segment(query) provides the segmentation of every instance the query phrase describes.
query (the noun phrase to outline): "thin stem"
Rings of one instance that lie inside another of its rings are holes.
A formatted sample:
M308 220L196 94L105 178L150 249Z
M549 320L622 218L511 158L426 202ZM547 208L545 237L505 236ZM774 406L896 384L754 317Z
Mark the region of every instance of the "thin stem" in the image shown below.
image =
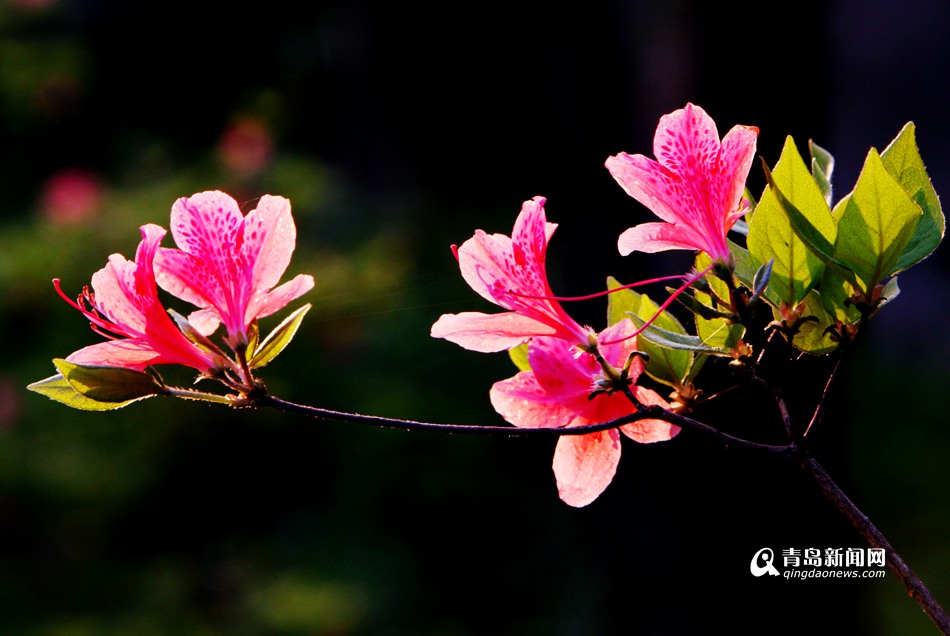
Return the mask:
M802 436L806 437L814 425L820 421L824 411L830 391L832 385L842 364L843 356L839 355L830 374L818 403L809 423Z
M725 445L776 453L787 454L789 447L762 444L734 437L693 419L671 412L658 406L648 406L634 413L606 422L585 426L554 428L519 428L511 426L462 425L424 422L336 411L298 404L267 395L255 399L254 406L267 407L320 419L408 430L421 430L446 433L497 435L512 437L543 437L554 438L566 435L582 435L616 428L646 419L656 419L715 437Z
M166 395L186 399L218 403L233 406L232 400L225 396L197 391L166 386L163 392Z
M812 476L824 494L861 535L871 547L885 549L887 566L898 578L913 598L944 636L950 636L950 617L932 595L924 584L903 560L883 534L857 507L845 494L837 484L817 461L804 450L795 454L796 463L807 473Z
M792 418L786 401L782 392L779 387L770 385L768 382L759 376L753 374L749 380L754 384L760 386L770 393L778 409L782 423L788 439L792 440Z
M247 344L241 344L235 349L240 366L244 376L244 382L249 386L253 386L254 382L250 367L248 363L246 354L247 350Z

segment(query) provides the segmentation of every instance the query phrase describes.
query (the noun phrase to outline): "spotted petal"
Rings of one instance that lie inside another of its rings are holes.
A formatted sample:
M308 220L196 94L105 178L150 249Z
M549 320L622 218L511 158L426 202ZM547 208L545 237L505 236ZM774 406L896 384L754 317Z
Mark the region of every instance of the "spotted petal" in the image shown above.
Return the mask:
M545 200L542 196L524 202L510 237L500 234L488 234L479 230L456 251L462 276L472 289L487 300L518 315L520 320L500 319L493 325L481 318L476 328L482 332L477 340L466 340L471 344L465 344L458 338L453 341L468 348L478 347L478 351L497 350L487 343L491 340L512 342L511 347L531 337L543 334L552 334L576 344L587 344L588 332L571 318L554 298L546 274L546 248L557 225L546 221L543 205ZM465 318L454 318L446 314L433 327L433 337L445 337L447 326L464 325L475 314L459 314ZM493 339L485 329L494 326L499 327L498 339ZM517 327L525 329L517 334L511 330Z
M158 283L168 292L201 308L191 316L201 332L207 334L223 321L230 338L246 339L248 326L258 318L273 314L312 288L313 278L302 274L273 290L288 266L295 246L296 232L288 200L265 194L255 209L243 217L236 201L225 193L215 191L199 193L191 197L179 199L172 208L172 232L179 249L161 249L156 260Z
M758 131L755 127L734 126L720 142L715 123L702 108L689 103L685 108L661 117L654 139L655 160L639 155L619 154L608 159L605 166L627 193L647 207L670 226L661 232L654 223L641 230L634 228L625 232L618 245L622 253L627 254L634 250L652 252L678 248L697 249L707 253L715 259L728 261L730 257L726 235L744 211L740 209L742 194L755 152Z
M218 358L193 344L175 325L158 298L153 266L153 259L166 230L158 226L149 224L141 227L142 239L138 247L135 261L129 261L119 254L111 255L106 266L92 276L93 294L87 298L93 308L74 304L101 331L111 333L113 340L84 348L67 357L68 361L81 364L124 367L139 370L154 364L183 364L209 374L223 363Z
M605 490L615 475L621 455L620 435L615 429L581 436L561 436L557 443L552 465L560 498L569 505L576 507L582 507L591 503Z

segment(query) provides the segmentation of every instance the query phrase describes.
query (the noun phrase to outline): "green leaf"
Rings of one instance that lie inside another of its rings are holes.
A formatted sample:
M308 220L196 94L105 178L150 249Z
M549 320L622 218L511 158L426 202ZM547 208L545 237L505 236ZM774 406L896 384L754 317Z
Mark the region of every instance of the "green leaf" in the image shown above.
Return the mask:
M739 281L751 289L754 285L755 276L761 264L757 262L748 250L732 242L727 240L734 266L734 272ZM711 264L711 260L707 256L703 261L703 269ZM700 256L706 256L701 253Z
M833 270L842 278L851 282L856 282L855 274L848 266L838 260L835 256L835 247L827 237L817 228L812 224L808 217L791 202L777 186L768 167L764 166L767 182L782 210L787 216L795 235L804 243L806 247L828 267Z
M643 339L660 347L676 350L689 351L719 355L730 355L730 350L707 345L697 336L672 332L655 326L651 324L638 335L638 345ZM629 313L630 317L638 327L642 327L647 322L634 313Z
M684 378L689 374L693 361L693 355L691 351L664 347L644 337L638 339L637 348L649 356L645 366L646 373L659 382L678 389L681 385ZM608 324L612 325L635 314L640 321L637 325L640 326L656 314L660 306L647 296L630 289L610 293L608 304ZM685 334L685 329L673 315L665 311L657 316L653 324L660 328L674 333ZM607 289L615 289L622 286L617 280L611 277L607 281Z
M860 311L851 303L851 298L857 292L852 284L846 281L830 269L826 269L819 286L821 291L820 298L823 307L834 319L845 324L855 324L861 317Z
M125 368L76 364L63 359L54 359L53 362L58 371L75 390L82 395L98 402L124 402L162 393L165 388L150 374Z
M857 281L850 281L869 299L874 287L895 271L898 260L912 237L923 215L920 207L913 202L903 188L887 170L876 150L871 149L854 189L838 221L838 237L835 247L835 257L857 275Z
M35 382L27 386L27 389L43 395L53 400L76 409L90 411L104 411L117 409L137 401L150 397L154 394L146 395L120 402L110 401L99 401L86 396L76 390L62 374L57 374L43 380Z
M509 355L512 361L520 371L531 371L528 354L529 343L525 342L508 350Z
M277 357L291 341L296 333L304 317L312 305L308 303L296 310L284 319L262 342L248 362L251 368L263 367Z
M800 302L819 280L824 269L824 263L806 244L793 226L794 213L788 214L779 198L784 197L818 234L826 251L832 252L836 231L830 208L820 188L806 166L792 138L788 136L780 158L771 174L775 187L767 187L751 221L748 245L751 254L760 264L774 259L768 298L778 306L782 303L790 307Z
M942 241L945 233L945 220L938 197L930 180L916 144L914 123L909 122L881 154L881 158L887 171L896 179L914 202L922 209L923 215L912 236L892 272L900 272L929 256Z
M710 320L697 317L696 323L698 336L703 344L721 352L729 352L738 345L745 331L743 325L719 318Z

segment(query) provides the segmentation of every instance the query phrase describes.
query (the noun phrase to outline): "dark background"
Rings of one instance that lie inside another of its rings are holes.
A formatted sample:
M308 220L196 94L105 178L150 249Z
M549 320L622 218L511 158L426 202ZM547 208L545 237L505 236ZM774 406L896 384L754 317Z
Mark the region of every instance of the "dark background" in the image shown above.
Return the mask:
M293 344L263 375L280 397L324 407L433 421L499 424L486 396L491 383L515 372L505 355L477 355L427 335L440 313L491 309L466 287L448 250L478 229L508 233L523 200L544 194L549 219L561 225L548 251L552 286L561 294L601 290L606 274L625 280L677 273L691 266L687 253L620 258L615 247L619 232L651 216L615 184L602 162L617 151L650 154L657 118L691 101L706 108L724 133L736 123L760 127L759 154L773 165L788 133L803 147L810 137L835 154L837 195L849 192L869 147L883 148L910 119L938 194L950 187L950 123L946 116L950 59L950 5L938 0L797 2L772 10L709 2L590 2L561 9L540 2L427 5L361 2L263 3L248 9L191 2L7 0L0 4L0 331L5 335L0 373L0 626L16 634L348 634L423 635L538 634L934 634L934 629L895 579L828 581L752 578L748 564L757 549L865 547L860 538L794 467L685 433L670 443L644 447L625 441L619 473L598 501L578 511L558 501L550 466L553 442L389 431L157 399L105 414L74 412L22 388L54 372L49 361L98 340L48 283L56 276L75 294L112 251L132 257L142 222L165 224L173 200L206 189L225 189L250 209L264 192L290 197L300 234L289 274L313 273L312 309ZM876 319L861 354L852 360L814 442L818 456L945 604L950 602L946 337L948 259L943 251L901 277L902 296ZM765 441L777 439L780 423L762 395L732 395L696 414L705 421ZM820 359L790 381L794 409L811 409L823 368ZM580 321L603 327L603 301L570 307ZM729 371L713 363L705 372L714 384ZM759 193L765 181L756 165L748 185Z

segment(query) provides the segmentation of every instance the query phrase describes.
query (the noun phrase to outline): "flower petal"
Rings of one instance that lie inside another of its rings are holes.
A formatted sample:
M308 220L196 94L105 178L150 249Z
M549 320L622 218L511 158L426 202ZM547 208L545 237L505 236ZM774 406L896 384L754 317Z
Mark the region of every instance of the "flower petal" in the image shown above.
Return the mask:
M168 248L160 248L155 259L155 271L157 284L170 294L195 306L211 308L218 302L219 288L206 279L205 275L199 273L202 269L197 258L181 250Z
M157 281L166 291L209 312L215 312L219 320L224 323L232 343L245 339L248 325L256 319L272 314L313 287L313 277L301 275L272 291L288 266L295 247L296 231L288 199L265 194L254 209L244 218L235 199L222 192L212 190L177 200L172 209L172 232L179 249L161 249L156 260ZM214 324L211 316L205 316L204 330Z
M705 243L692 230L687 227L658 222L650 222L637 225L624 231L618 239L618 249L621 255L627 256L634 251L653 253L670 250L679 249L700 250L705 249Z
M444 314L432 325L430 336L438 338L444 338L469 350L488 353L506 350L518 345L534 336L554 335L557 330L551 326L512 312L506 312L498 314L486 314L478 312L464 312L459 314Z
M555 474L560 498L566 503L575 507L586 506L597 498L611 482L616 472L621 453L620 436L615 429L581 436L563 436L559 438L555 451L552 468Z
M263 195L258 203L257 207L244 218L242 249L245 255L246 262L253 265L253 290L271 289L278 283L289 265L295 247L296 231L289 200L283 197L268 195Z
M255 319L271 315L282 309L289 303L312 289L314 285L314 279L311 275L300 274L269 292L254 297L248 307L245 318L247 325Z
M652 443L670 440L679 433L680 427L661 420L646 419L624 426L619 429L628 437L640 443ZM670 405L657 393L644 387L636 386L634 388L636 399L646 406L659 406L668 409Z
M704 251L716 260L731 260L726 235L743 212L739 210L741 197L754 154L758 131L755 127L735 126L721 142L714 120L701 108L688 103L684 108L662 116L653 139L656 162L642 155L619 154L607 160L607 168L628 194L642 203L663 220L674 225L676 229L659 230L654 227L627 230L619 243L621 253L628 254L632 251L654 252L685 247Z
M145 318L134 293L136 264L134 261L127 261L121 254L114 254L109 257L107 265L92 275L92 286L97 308L114 323L138 332L144 331Z
M546 222L543 206L545 199L540 196L524 203L515 223L511 238L501 234L489 234L479 230L456 251L463 279L480 295L498 306L552 327L555 334L575 343L586 343L587 332L569 316L553 297L546 275L545 251L557 225ZM538 335L535 329L524 337Z
M611 174L627 194L645 206L661 219L670 223L684 222L683 210L678 204L677 197L672 195L675 176L655 161L640 154L632 155L625 153L620 153L607 159L605 164Z
M698 184L704 181L704 167L715 164L719 156L721 144L719 134L715 122L702 107L689 103L684 107L661 117L654 137L653 150L657 161L671 172L679 175L689 182L693 179L699 179Z
M199 193L187 198L181 198L173 205L171 216L171 229L175 242L181 250L193 256L190 262L192 269L188 274L187 281L200 292L203 297L213 301L220 311L226 292L222 284L233 279L243 264L235 260L240 253L239 246L243 217L235 200L224 192L214 191Z
M531 371L522 371L511 378L494 383L490 391L491 402L496 411L507 421L518 427L527 428L558 428L570 425L574 417L574 412L562 405L561 396L551 393L537 381L535 374Z
M551 394L559 396L558 400L578 413L588 411L590 402L589 396L594 390L594 378L600 373L600 367L591 354L579 352L569 341L558 338L543 337L533 339L529 346L528 355L529 363L540 385Z
M216 310L210 308L194 311L188 315L187 320L196 331L204 336L211 336L217 329L221 322Z
M758 128L740 125L732 128L722 140L721 160L719 164L724 172L719 178L726 184L723 189L724 195L723 207L731 212L726 221L725 230L729 230L734 224L747 210L740 209L741 201L747 179L755 156L758 132Z
M140 371L152 364L161 362L162 354L149 344L141 340L121 339L94 344L81 349L69 355L66 360L73 363L86 365L122 367Z

